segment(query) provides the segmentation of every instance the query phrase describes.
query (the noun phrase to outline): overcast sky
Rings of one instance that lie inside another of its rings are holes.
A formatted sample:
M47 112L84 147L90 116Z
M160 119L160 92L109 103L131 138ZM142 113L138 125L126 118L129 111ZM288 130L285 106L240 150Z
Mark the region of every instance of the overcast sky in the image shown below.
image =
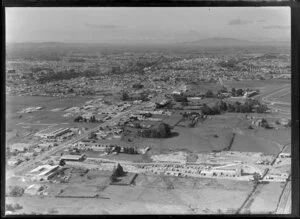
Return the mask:
M203 8L190 7L184 8L180 7L166 8L128 8L123 8L6 8L6 42L43 42L47 41L68 42L87 42L91 43L120 42L183 42L212 37L225 37L236 38L244 40L261 40L270 39L290 41L290 7L253 7L241 8L237 7Z

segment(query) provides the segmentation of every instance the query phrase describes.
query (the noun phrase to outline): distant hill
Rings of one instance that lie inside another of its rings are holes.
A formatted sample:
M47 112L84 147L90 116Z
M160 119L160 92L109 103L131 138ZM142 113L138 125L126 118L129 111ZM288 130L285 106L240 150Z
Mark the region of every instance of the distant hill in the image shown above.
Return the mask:
M274 45L272 46L284 45L288 44L288 42L278 41L272 41L274 40L266 41L251 41L232 38L214 37L212 38L202 39L194 41L181 43L183 44L181 45L190 46L209 47L238 47L251 46L255 46Z
M232 38L214 37L212 38L202 39L190 42L186 42L182 44L189 45L191 45L207 47L224 47L241 46L251 46L258 45L254 42L252 42L247 40L243 40Z

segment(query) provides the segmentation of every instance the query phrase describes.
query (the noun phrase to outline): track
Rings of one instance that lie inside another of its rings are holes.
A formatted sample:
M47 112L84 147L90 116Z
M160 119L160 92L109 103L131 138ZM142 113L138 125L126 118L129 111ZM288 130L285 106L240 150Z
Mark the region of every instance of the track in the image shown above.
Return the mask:
M291 114L291 110L284 110L273 105L273 104L277 104L286 106L290 107L291 105L292 104L280 101L274 101L271 99L270 98L275 95L284 93L285 94L290 92L291 91L283 92L290 88L290 85L285 85L285 86L278 88L280 89L273 90L269 92L255 96L254 99L260 99L267 104L268 104L268 107L276 111L281 113L290 115Z
M264 185L259 183L254 185L253 189L237 211L236 210L236 214L244 213L243 212L243 211L248 209L251 205L257 194L263 189ZM289 196L290 188L287 188L289 189L284 188L280 199L279 202L278 206L280 206L280 212L282 208L283 209L282 212L284 211L286 204L287 201ZM273 160L271 164L272 165L274 164L280 153L282 153L288 145L288 144L284 146ZM268 169L262 178L268 173L269 169ZM289 183L290 186L290 182L287 182L286 186ZM286 194L283 193L287 190ZM283 196L284 195L286 196Z
M286 214L286 212L291 213L290 209L291 209L290 203L288 206L287 204L289 200L291 197L291 181L289 181L285 184L285 188L284 188L282 193L276 210L276 214Z

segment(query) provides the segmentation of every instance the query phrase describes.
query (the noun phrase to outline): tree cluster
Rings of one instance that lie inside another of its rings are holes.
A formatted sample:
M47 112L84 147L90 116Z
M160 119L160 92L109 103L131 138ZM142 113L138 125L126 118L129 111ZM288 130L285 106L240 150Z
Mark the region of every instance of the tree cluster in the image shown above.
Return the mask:
M138 154L138 152L132 147L123 147L123 153L128 154ZM112 149L108 148L107 151L108 152L115 152L120 153L121 151L121 147L117 145L116 146L115 144L114 149L113 151L109 151Z
M137 96L132 96L131 94L131 97L127 91L123 91L121 95L121 100L124 101L129 101L138 100L147 101L149 100L147 92L143 92L141 93Z
M145 86L144 85L137 83L139 84L134 84L133 83L132 88L137 89L141 89Z
M165 138L171 135L171 129L169 125L164 123L162 123L156 127L155 127L149 129L141 130L138 132L138 136L149 138Z
M67 70L58 72L54 72L50 74L48 74L38 79L37 78L37 82L41 83L45 83L55 81L63 80L67 80L79 77L93 77L97 75L97 72L92 71L88 70L78 73L80 72L75 72L74 69L70 69L72 70Z
M5 209L8 211L12 211L13 212L17 210L23 209L23 208L20 204L16 203L14 205L12 204L7 204L5 205Z
M188 103L187 96L183 94L177 95L179 94L175 94L174 93L173 98L176 102L183 102L187 103L187 101Z
M9 194L14 197L19 197L23 195L25 190L20 186L13 186L9 188Z
M222 112L231 112L246 113L250 113L254 112L259 113L265 113L268 109L268 107L264 104L262 104L258 101L249 99L243 104L237 101L233 104L224 102L225 101L220 100L217 102L211 107L210 107L205 104L203 105L201 109L204 115L216 115L221 113Z
M83 117L79 115L80 116L77 116L74 120L74 122L87 122L94 123L98 121L96 119L95 116L91 116L89 119L83 118Z

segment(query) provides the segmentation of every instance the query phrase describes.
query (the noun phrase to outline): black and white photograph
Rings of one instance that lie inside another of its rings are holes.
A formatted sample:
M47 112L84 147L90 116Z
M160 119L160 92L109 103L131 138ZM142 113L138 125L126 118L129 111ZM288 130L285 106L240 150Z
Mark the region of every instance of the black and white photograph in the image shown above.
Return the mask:
M5 215L212 215L248 214L289 215L292 210L292 145L291 14L291 7L6 7L5 12L5 143L5 188Z

